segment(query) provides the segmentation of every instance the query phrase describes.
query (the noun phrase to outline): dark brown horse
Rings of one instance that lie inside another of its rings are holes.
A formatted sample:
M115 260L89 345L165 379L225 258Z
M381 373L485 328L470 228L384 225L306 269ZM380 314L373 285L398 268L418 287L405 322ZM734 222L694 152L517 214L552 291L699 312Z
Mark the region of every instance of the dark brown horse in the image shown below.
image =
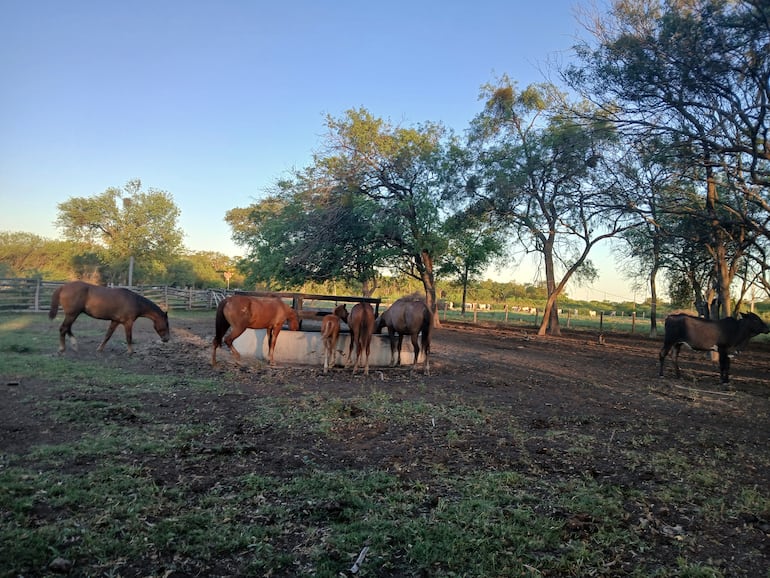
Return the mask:
M393 303L377 320L374 332L379 333L387 326L391 349L391 366L401 365L401 348L404 334L410 336L414 351L413 371L416 366L420 351L418 343L418 335L422 333L422 349L424 356L424 371L426 375L430 374L429 360L431 333L433 322L433 317L424 300L416 297L408 296L400 299Z
M336 353L336 348L340 331L340 326L341 320L347 318L347 307L343 304L334 309L333 313L323 317L321 327L321 336L324 349L324 373L327 373L329 366L333 367L335 363Z
M260 298L237 294L224 299L217 308L215 322L215 336L213 340L212 365L216 365L216 349L222 345L226 331L232 327L231 331L224 340L236 361L240 361L240 354L233 345L233 341L247 329L266 329L268 340L269 364L274 366L274 352L278 336L284 323L288 320L290 330L295 331L299 329L298 317L294 309L278 298Z
M352 354L355 345L356 353L355 362L353 366L354 375L361 361L362 352L364 356L363 366L365 375L369 373L369 359L371 344L372 334L374 330L375 320L374 310L370 304L363 302L354 305L349 314L347 314L342 318L347 324L350 330L350 342L348 354L348 365L352 360Z
M56 318L60 304L66 317L60 327L60 353L65 351L65 336L69 334L72 348L77 350L77 341L71 330L72 324L82 312L96 319L110 320L111 322L104 339L96 351L102 351L118 325L122 324L125 330L128 352L132 354L132 327L138 317L146 317L153 321L155 330L164 342L169 341L170 333L167 313L147 298L125 288L111 288L94 285L80 281L73 281L58 288L53 292L49 316L50 320Z

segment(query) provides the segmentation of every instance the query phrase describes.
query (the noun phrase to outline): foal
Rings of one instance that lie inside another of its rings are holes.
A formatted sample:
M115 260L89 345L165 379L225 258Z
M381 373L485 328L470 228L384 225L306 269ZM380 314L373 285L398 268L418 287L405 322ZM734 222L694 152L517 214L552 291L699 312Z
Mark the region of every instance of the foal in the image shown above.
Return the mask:
M336 353L336 348L340 331L340 321L347 318L347 311L344 304L335 308L332 314L327 315L323 318L321 326L321 335L324 348L324 373L327 373L329 366L333 367L335 365Z

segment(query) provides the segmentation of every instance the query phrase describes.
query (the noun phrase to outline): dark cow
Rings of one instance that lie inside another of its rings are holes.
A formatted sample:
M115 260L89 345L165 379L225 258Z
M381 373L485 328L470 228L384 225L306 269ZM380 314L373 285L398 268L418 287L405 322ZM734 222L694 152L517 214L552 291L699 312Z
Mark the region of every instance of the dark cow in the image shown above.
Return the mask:
M682 344L686 344L694 350L707 351L716 348L719 354L720 375L722 383L729 383L729 361L728 351L741 346L757 335L770 332L768 325L756 314L749 312L742 314L740 319L729 317L717 320L708 320L685 314L670 314L665 321L665 333L664 344L659 354L660 366L659 374L662 378L665 358L672 349L674 350L673 358L677 378L680 377L678 358Z

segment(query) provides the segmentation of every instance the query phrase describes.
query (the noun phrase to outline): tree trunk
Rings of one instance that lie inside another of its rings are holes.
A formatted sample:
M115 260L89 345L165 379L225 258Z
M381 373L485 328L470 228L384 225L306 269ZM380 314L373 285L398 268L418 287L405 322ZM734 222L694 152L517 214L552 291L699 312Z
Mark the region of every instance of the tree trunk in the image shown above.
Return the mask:
M462 296L461 313L463 317L465 316L467 299L468 273L468 269L466 265L462 278Z
M553 256L553 247L554 241L552 237L549 237L544 244L543 252L545 267L547 294L548 296L542 320L538 331L538 335L545 335L547 331L550 335L557 336L561 335L558 315L558 311L555 306L558 295L556 291L555 270Z
M650 302L650 332L649 336L653 338L657 337L657 298L656 279L658 268L657 262L656 261L651 270L649 279L650 293L651 297Z
M718 313L716 318L727 317L731 315L730 291L731 274L727 261L727 253L724 235L716 209L718 197L717 184L713 174L713 170L707 154L706 159L706 175L707 187L706 210L711 222L711 250L714 260L717 279L717 301Z
M432 257L427 250L423 250L420 255L422 267L420 267L421 277L424 286L426 297L426 303L433 316L433 323L434 327L440 327L440 322L437 307L435 282Z

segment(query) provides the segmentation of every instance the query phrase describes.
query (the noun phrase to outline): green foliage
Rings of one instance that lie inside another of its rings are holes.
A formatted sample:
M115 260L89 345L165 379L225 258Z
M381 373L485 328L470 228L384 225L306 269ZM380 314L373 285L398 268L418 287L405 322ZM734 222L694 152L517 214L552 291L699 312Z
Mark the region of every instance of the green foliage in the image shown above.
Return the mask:
M144 283L165 274L167 265L181 252L183 233L178 227L179 210L169 193L153 189L141 191L141 181L135 180L128 183L123 189L109 188L104 193L91 197L72 197L58 205L59 213L57 223L67 240L83 244L101 255L103 265L101 272L104 281L126 283L131 256L135 258L134 283Z
M34 234L21 232L0 232L0 272L2 277L16 277L64 280L72 278L86 269L75 259L78 249L77 245L64 241L49 240Z

